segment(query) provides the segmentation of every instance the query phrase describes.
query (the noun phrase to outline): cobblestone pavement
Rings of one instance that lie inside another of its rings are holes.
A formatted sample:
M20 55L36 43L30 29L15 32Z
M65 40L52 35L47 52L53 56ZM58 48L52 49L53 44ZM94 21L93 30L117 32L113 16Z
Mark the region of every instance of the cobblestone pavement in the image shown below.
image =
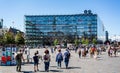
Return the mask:
M51 60L50 67L49 71L50 69L49 73L120 73L120 54L118 53L117 57L109 57L107 56L107 52L103 52L101 56L100 54L98 59L90 58L88 54L86 58L78 58L78 54L73 51L71 51L71 56L70 60L69 67L70 68L66 69L65 68L64 62L62 62L62 67L61 69L57 69L56 65L57 65L55 61L55 56L57 52L53 54L51 54ZM16 71L16 66L0 66L0 73L19 73L17 72ZM22 72L18 72L21 73L34 73L34 69L33 68L34 65L32 63L30 64L26 64L22 65ZM39 71L35 73L47 73L45 72L44 71L44 62L42 61L40 61L39 67ZM44 49L31 49L30 51L31 53L30 57L32 58L33 55L36 50L39 50L39 52L41 55L45 53L43 53ZM62 50L62 54L64 51L65 50Z

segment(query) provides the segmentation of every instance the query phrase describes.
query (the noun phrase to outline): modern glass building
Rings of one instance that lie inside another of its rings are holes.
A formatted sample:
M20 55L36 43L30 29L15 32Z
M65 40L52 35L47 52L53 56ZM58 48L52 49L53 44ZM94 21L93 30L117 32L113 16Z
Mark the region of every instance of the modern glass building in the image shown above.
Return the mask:
M69 42L73 42L75 38L80 39L83 37L86 38L91 39L95 38L95 39L104 41L105 36L105 32L103 24L100 20L97 14L94 14L90 11L92 10L85 10L84 13L80 14L61 15L27 15L23 16L26 18L24 19L25 25L25 33L26 45L36 45L34 46L41 44L52 44L55 39L56 39L60 42L58 43L62 43L66 41Z
M1 19L0 22L0 29L3 28L3 19Z

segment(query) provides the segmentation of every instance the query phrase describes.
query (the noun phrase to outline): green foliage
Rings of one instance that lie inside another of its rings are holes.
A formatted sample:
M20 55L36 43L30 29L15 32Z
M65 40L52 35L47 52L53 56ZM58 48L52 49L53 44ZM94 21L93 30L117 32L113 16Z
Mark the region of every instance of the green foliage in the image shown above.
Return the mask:
M57 45L59 41L56 39L55 39L53 43L55 47Z
M74 42L76 46L78 46L80 42L78 39L75 39Z
M85 44L85 39L83 37L81 42L83 43L81 44Z
M3 37L0 37L0 44L4 44L4 42Z
M25 44L25 41L21 33L19 32L18 32L15 37L15 43L18 45L22 44L20 45Z
M89 44L89 40L87 39L82 38L82 42L81 40L82 44L87 44L88 45Z
M85 41L86 46L87 45L89 44L89 40L87 38Z
M93 44L97 44L97 40L94 38L92 41Z
M10 32L6 32L4 36L3 35L3 40L5 44L14 44L15 43L14 38L14 34Z

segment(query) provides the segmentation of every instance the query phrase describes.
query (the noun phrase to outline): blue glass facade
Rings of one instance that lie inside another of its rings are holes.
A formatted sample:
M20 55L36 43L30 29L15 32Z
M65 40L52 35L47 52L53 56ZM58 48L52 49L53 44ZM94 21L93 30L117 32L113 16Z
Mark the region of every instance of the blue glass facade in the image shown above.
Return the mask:
M3 19L1 19L0 22L0 30L3 26Z
M25 30L26 40L26 44L33 44L37 45L42 43L53 42L54 39L59 39L59 42L63 42L64 40L68 40L68 42L74 41L72 40L76 38L81 39L83 37L89 38L89 40L92 36L93 37L97 39L101 38L98 36L104 36L104 31L101 31L103 27L100 26L102 25L99 21L97 14L90 13L92 12L90 11L86 11L82 14L65 15L27 15L23 16L25 17ZM101 39L99 40L104 40L102 39ZM99 30L98 28L99 26Z

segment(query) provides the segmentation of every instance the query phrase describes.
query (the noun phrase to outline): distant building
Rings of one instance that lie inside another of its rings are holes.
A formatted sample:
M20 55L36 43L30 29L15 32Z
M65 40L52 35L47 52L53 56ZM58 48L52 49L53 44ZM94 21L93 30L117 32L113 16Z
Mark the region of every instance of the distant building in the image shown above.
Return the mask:
M18 29L10 27L9 30L9 32L11 32L15 35L19 32L24 33Z
M108 31L105 31L105 36L106 38L105 39L106 41L109 40L108 36L109 38L109 34Z
M1 28L0 31L0 37L3 37L5 33L9 31L10 32L11 32L15 35L18 33L16 32L20 32L24 34L23 32L15 28L9 27L11 28Z
M26 41L25 41L27 45L36 45L36 46L40 44L52 44L55 39L59 39L58 40L60 43L65 41L66 39L68 43L72 41L73 42L75 38L79 39L83 38L81 37L87 38L91 40L94 38L100 41L105 41L105 31L103 23L100 20L97 14L94 14L90 11L92 10L85 10L83 14L77 14L61 15L27 15L23 16L25 17L24 23L25 21L25 37Z
M104 44L108 45L109 43L110 45L111 41L109 38L109 34L108 31L105 31L105 40Z
M0 29L3 28L3 19L1 19L0 22Z

